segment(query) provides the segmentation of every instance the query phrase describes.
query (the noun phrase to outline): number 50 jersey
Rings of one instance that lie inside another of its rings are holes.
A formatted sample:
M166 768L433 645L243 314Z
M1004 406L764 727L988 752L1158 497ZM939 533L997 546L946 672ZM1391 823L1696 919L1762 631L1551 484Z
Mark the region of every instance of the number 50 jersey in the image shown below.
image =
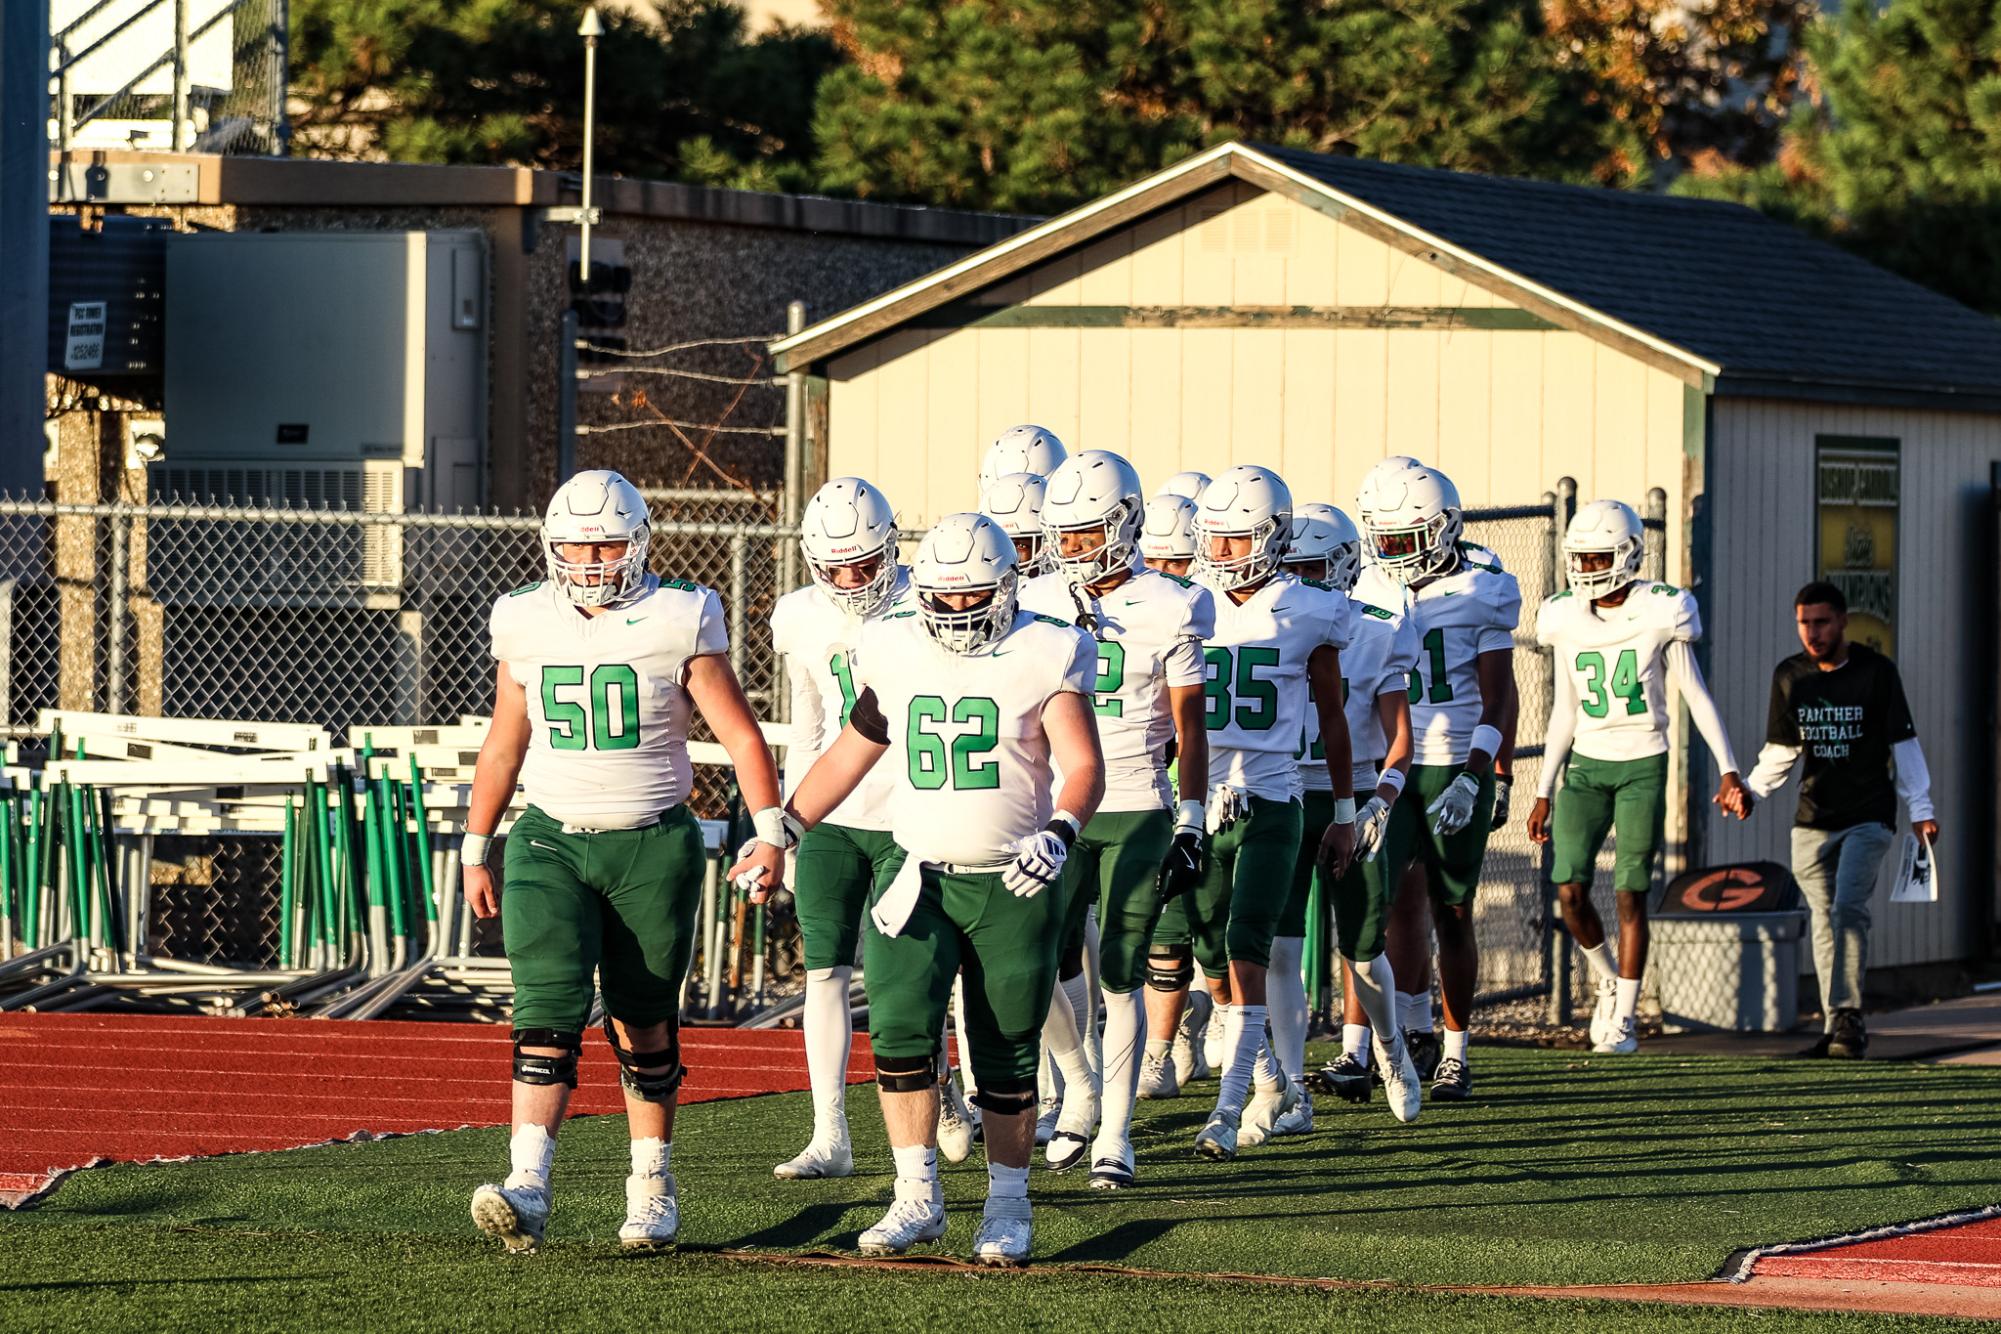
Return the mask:
M527 799L557 821L604 829L641 827L685 799L691 787L691 770L686 747L691 702L682 684L690 657L727 652L728 638L720 600L714 591L697 584L649 576L639 594L594 618L581 613L553 584L542 582L503 596L496 602L490 621L492 652L525 691L531 735L520 777Z
M1227 783L1274 800L1298 800L1302 791L1298 756L1308 702L1307 663L1313 652L1323 645L1345 650L1354 638L1355 611L1348 597L1325 584L1282 574L1273 577L1240 605L1224 592L1215 596L1215 631L1206 648L1205 713L1211 749L1211 784Z
M891 774L890 827L896 843L921 860L990 867L1010 859L1013 842L1038 830L1050 820L1053 807L1051 749L1041 718L1046 703L1061 692L1090 695L1097 671L1096 643L1088 635L1061 621L1021 610L1008 633L975 654L956 654L941 647L923 628L915 612L903 610L866 623L854 659L856 688L873 690L889 734L889 747L875 767Z

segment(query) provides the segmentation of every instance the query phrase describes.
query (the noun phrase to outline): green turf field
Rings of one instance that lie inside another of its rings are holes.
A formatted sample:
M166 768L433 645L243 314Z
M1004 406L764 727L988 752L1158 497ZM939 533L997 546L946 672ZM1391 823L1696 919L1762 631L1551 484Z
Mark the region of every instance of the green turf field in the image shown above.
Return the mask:
M797 1324L839 1329L892 1318L922 1324L981 1317L1006 1327L1055 1327L1146 1311L1148 1330L1213 1325L1545 1327L1587 1314L1598 1328L1802 1328L1820 1322L1795 1313L1591 1306L1392 1290L1360 1293L1058 1272L1066 1264L1384 1280L1402 1284L1554 1284L1699 1280L1741 1246L1824 1235L2001 1201L2001 1074L1971 1069L1654 1057L1605 1060L1566 1052L1482 1050L1477 1101L1397 1128L1380 1105L1322 1107L1319 1132L1211 1165L1188 1152L1215 1085L1171 1104L1142 1104L1139 1188L1111 1195L1087 1190L1084 1174L1035 1174L1037 1271L1027 1276L861 1271L726 1260L720 1250L844 1251L888 1200L886 1172L829 1182L775 1183L768 1169L802 1141L810 1118L804 1094L699 1106L684 1112L675 1147L684 1210L683 1255L641 1259L616 1254L625 1161L621 1121L594 1117L567 1128L555 1171L556 1209L543 1255L509 1260L473 1233L465 1211L471 1187L505 1172L504 1132L486 1129L311 1150L79 1173L38 1209L0 1219L0 1328L496 1328L580 1324ZM942 1252L966 1254L985 1180L976 1156L944 1178L955 1218ZM866 1087L853 1098L858 1163L888 1166L879 1120ZM1896 1322L1856 1318L1825 1323L1885 1328Z

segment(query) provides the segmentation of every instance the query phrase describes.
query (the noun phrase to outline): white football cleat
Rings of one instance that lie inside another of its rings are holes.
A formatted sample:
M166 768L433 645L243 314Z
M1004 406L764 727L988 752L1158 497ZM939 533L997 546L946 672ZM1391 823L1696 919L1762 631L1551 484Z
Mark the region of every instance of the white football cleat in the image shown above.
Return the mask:
M1043 1097L1040 1103L1040 1110L1035 1129L1035 1143L1038 1147L1047 1145L1053 1137L1062 1109L1062 1099L1054 1097Z
M974 1124L955 1084L949 1078L941 1082L939 1112L936 1128L936 1142L940 1156L950 1163L960 1163L969 1156L974 1139Z
M678 1203L676 1183L672 1173L661 1176L628 1176L626 1183L627 1216L618 1234L622 1246L629 1249L661 1249L674 1245L678 1230Z
M1280 1069L1278 1081L1274 1084L1256 1086L1251 1100L1241 1118L1237 1142L1239 1148L1256 1147L1265 1142L1274 1131L1275 1124L1295 1108L1299 1096L1298 1085Z
M1022 1266L1028 1262L1032 1239L1031 1206L1026 1198L994 1199L987 1200L974 1245L974 1260L984 1266Z
M1418 1118L1422 1103L1422 1082L1407 1045L1399 1034L1395 1036L1393 1048L1386 1048L1380 1033L1371 1036L1375 1065L1382 1075L1385 1097L1393 1116L1401 1123L1410 1123Z
M1589 1024L1589 1039L1594 1049L1606 1040L1607 1033L1614 1021L1617 999L1617 978L1605 978L1598 982L1595 1008Z
M1301 1135L1311 1133L1314 1128L1314 1108L1310 1091L1300 1086L1294 1108L1276 1118L1269 1132L1271 1136Z
M1179 1096L1180 1087L1175 1064L1171 1052L1158 1055L1143 1055L1136 1097L1143 1100L1171 1099Z
M1594 1053L1617 1054L1633 1054L1638 1050L1634 1018L1614 1018L1608 1026L1602 1039L1593 1046Z
M1108 1141L1101 1138L1093 1150L1093 1163L1089 1182L1090 1188L1107 1190L1120 1189L1133 1185L1136 1179L1134 1151L1129 1140Z
M846 1138L829 1143L815 1140L791 1160L773 1167L773 1175L782 1180L793 1180L847 1177L853 1175L852 1146Z
M1196 1140L1197 1151L1207 1157L1219 1161L1226 1161L1235 1158L1241 1117L1238 1113L1219 1107L1211 1115Z
M903 1255L912 1245L942 1239L946 1230L946 1219L941 1198L935 1193L927 1198L895 1198L881 1220L859 1236L858 1249L863 1256L878 1257Z
M1184 1087L1193 1080L1210 1078L1213 1064L1208 1051L1208 1038L1212 1029L1213 1001L1206 990L1192 986L1170 1048L1178 1087ZM1220 1045L1219 1027L1216 1036Z
M486 1184L476 1190L471 1203L471 1218L481 1231L502 1241L509 1253L530 1253L536 1250L543 1238L551 1207L547 1188L534 1186L514 1187Z
M1065 1100L1045 1152L1045 1161L1050 1170L1058 1172L1067 1171L1083 1160L1098 1120L1100 1097L1094 1088L1073 1086L1066 1090Z

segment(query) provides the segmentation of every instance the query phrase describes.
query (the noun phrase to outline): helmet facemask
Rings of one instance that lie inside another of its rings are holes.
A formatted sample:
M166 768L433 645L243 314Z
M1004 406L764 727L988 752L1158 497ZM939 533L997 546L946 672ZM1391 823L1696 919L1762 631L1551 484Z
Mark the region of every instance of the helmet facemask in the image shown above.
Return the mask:
M1281 513L1261 521L1250 529L1233 532L1210 529L1197 525L1196 569L1198 577L1216 591L1229 592L1261 584L1277 569L1283 556L1291 519L1289 513ZM1244 556L1219 559L1213 555L1213 538L1246 536L1251 539L1250 550Z
M1019 575L1011 568L1001 574L997 583L973 585L919 586L916 598L920 621L925 629L940 646L953 653L963 655L975 653L1005 635L1014 622ZM971 608L955 609L944 604L941 595L976 593L987 591L990 595Z
M571 562L561 556L560 547L566 545L595 545L611 539L559 539L549 536L546 523L543 530L548 577L575 606L586 608L612 606L638 592L646 576L646 556L651 527L643 525L625 539L625 553L605 561Z
M1405 585L1449 569L1456 554L1456 545L1464 524L1457 510L1447 509L1415 525L1380 526L1364 513L1363 528L1373 551L1373 561L1394 581Z
M1136 549L1135 536L1139 526L1139 507L1127 497L1119 501L1112 511L1096 522L1063 528L1049 527L1045 533L1044 548L1074 583L1089 584L1132 567ZM1063 533L1097 533L1101 539L1099 543L1074 556L1064 554L1062 540Z
M809 552L804 555L814 581L826 595L851 614L865 619L874 615L887 606L894 596L898 565L890 548L886 545L871 552L836 561L822 561ZM875 566L866 581L857 586L842 586L833 581L834 570L854 567L872 561Z
M1565 546L1566 576L1569 589L1578 596L1593 600L1611 596L1638 579L1644 554L1642 540L1627 538L1611 546ZM1582 558L1592 554L1609 556L1608 567L1602 570L1588 570L1582 567Z

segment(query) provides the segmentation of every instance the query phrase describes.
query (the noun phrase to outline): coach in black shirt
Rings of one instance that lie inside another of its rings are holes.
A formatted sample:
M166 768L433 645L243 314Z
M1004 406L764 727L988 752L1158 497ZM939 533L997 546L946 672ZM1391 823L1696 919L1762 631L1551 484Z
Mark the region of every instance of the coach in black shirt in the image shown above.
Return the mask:
M1899 798L1907 805L1913 831L1929 840L1938 837L1927 770L1895 663L1882 654L1846 639L1847 609L1844 595L1830 583L1813 582L1796 595L1796 626L1805 651L1781 661L1774 673L1765 746L1745 787L1759 801L1782 786L1796 766L1803 770L1792 838L1792 866L1812 916L1812 955L1822 991L1825 1032L1808 1055L1860 1057L1868 1044L1861 1014L1870 900L1884 856L1893 840Z

